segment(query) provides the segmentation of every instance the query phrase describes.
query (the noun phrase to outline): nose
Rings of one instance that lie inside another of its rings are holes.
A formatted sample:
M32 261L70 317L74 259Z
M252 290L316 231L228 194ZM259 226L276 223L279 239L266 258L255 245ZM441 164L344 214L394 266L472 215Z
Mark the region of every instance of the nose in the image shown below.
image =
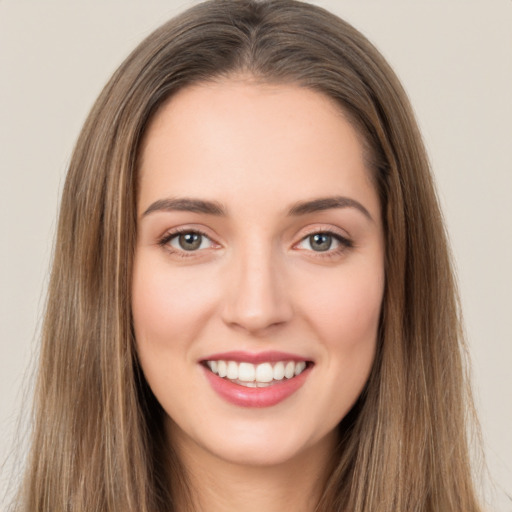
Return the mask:
M258 249L249 250L249 248L233 261L230 269L225 276L229 283L222 310L223 321L231 327L243 330L254 335L262 335L275 328L289 322L293 315L292 303L287 288L283 268L283 262L273 255L271 248L263 249L260 244Z

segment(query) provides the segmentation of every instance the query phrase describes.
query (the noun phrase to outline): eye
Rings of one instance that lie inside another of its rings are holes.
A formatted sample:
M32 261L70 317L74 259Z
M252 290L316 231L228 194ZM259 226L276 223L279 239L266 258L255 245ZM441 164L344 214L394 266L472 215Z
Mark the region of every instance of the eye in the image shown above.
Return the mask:
M331 233L315 233L310 235L306 237L299 243L297 247L301 249L305 249L310 250L317 252L324 252L337 247L339 243Z
M182 231L184 232L172 233L165 237L160 244L169 246L173 249L180 251L192 252L212 247L213 243L211 239L204 234L197 231Z
M346 248L352 247L353 243L349 240L337 234L329 232L316 232L305 237L295 246L300 249L321 253L335 253L341 251Z

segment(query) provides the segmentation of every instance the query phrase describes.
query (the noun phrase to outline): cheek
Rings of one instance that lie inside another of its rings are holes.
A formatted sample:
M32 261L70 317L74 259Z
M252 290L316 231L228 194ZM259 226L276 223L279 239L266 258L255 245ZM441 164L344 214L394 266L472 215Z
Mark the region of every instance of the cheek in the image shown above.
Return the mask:
M346 415L362 392L370 374L375 357L384 284L383 272L370 273L364 272L352 272L347 275L340 272L339 280L333 279L325 283L323 287L317 286L316 299L310 303L309 322L313 325L321 344L326 364L323 368L325 389L319 396L319 407L326 411L326 421L334 427Z
M378 267L371 272L362 269L351 271L341 270L338 275L329 275L323 280L318 278L312 285L314 292L309 294L305 308L309 311L308 317L318 330L322 332L324 342L332 348L340 350L357 350L367 345L375 345L379 322L384 285L383 273Z
M375 356L384 286L384 276L383 265L373 264L368 266L364 265L344 266L324 277L317 275L317 279L310 282L310 289L314 290L303 303L304 310L308 311L307 316L309 323L317 334L326 363L325 374L330 390L325 396L325 407L330 408L334 402L339 404L337 411L333 411L335 422L344 416L360 394L370 374Z
M135 261L132 291L132 308L137 341L154 344L163 343L172 347L194 335L193 330L201 325L201 317L206 316L213 306L213 301L211 281L207 279L198 279L197 272L192 276L192 272L182 271L174 272L166 266L155 264L151 261L145 263L144 258Z
M146 380L163 408L172 416L179 414L179 409L186 406L187 401L191 401L198 391L195 383L190 381L189 368L195 368L194 340L198 338L212 311L213 298L209 280L197 279L197 272L193 280L186 268L176 272L158 259L144 253L135 259L132 287L132 310L137 352Z

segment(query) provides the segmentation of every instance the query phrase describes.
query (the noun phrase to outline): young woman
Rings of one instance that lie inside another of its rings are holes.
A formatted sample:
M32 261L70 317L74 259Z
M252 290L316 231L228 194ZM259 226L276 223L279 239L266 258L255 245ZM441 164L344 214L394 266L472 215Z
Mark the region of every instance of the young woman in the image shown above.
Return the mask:
M466 434L467 417L472 411L464 370L457 301L443 225L425 153L408 101L395 75L374 47L351 26L320 8L293 1L218 0L202 3L167 23L145 40L118 69L96 102L77 143L64 190L43 337L31 456L16 510L39 511L170 511L283 510L345 512L480 511L472 485Z

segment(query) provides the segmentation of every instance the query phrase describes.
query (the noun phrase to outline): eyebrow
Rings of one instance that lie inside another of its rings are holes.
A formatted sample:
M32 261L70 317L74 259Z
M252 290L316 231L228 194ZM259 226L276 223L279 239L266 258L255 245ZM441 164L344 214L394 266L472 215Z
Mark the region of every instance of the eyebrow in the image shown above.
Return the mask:
M316 199L308 201L303 201L295 203L289 211L288 216L295 216L304 215L330 209L343 208L355 208L365 215L369 220L373 220L369 212L362 204L355 200L347 197L339 196L335 196L331 197L328 197Z
M185 211L205 214L217 216L226 216L226 210L220 202L189 198L166 198L158 200L153 203L143 212L142 218L154 212L163 211ZM301 201L294 204L288 211L288 216L299 216L331 209L348 208L355 208L365 215L369 220L373 220L369 212L362 204L355 200L347 197L339 196L334 196L305 201Z
M220 216L225 216L226 212L223 206L219 203L215 201L210 201L188 198L167 198L158 200L153 203L146 209L142 215L142 217L149 215L151 213L159 211L185 211Z

